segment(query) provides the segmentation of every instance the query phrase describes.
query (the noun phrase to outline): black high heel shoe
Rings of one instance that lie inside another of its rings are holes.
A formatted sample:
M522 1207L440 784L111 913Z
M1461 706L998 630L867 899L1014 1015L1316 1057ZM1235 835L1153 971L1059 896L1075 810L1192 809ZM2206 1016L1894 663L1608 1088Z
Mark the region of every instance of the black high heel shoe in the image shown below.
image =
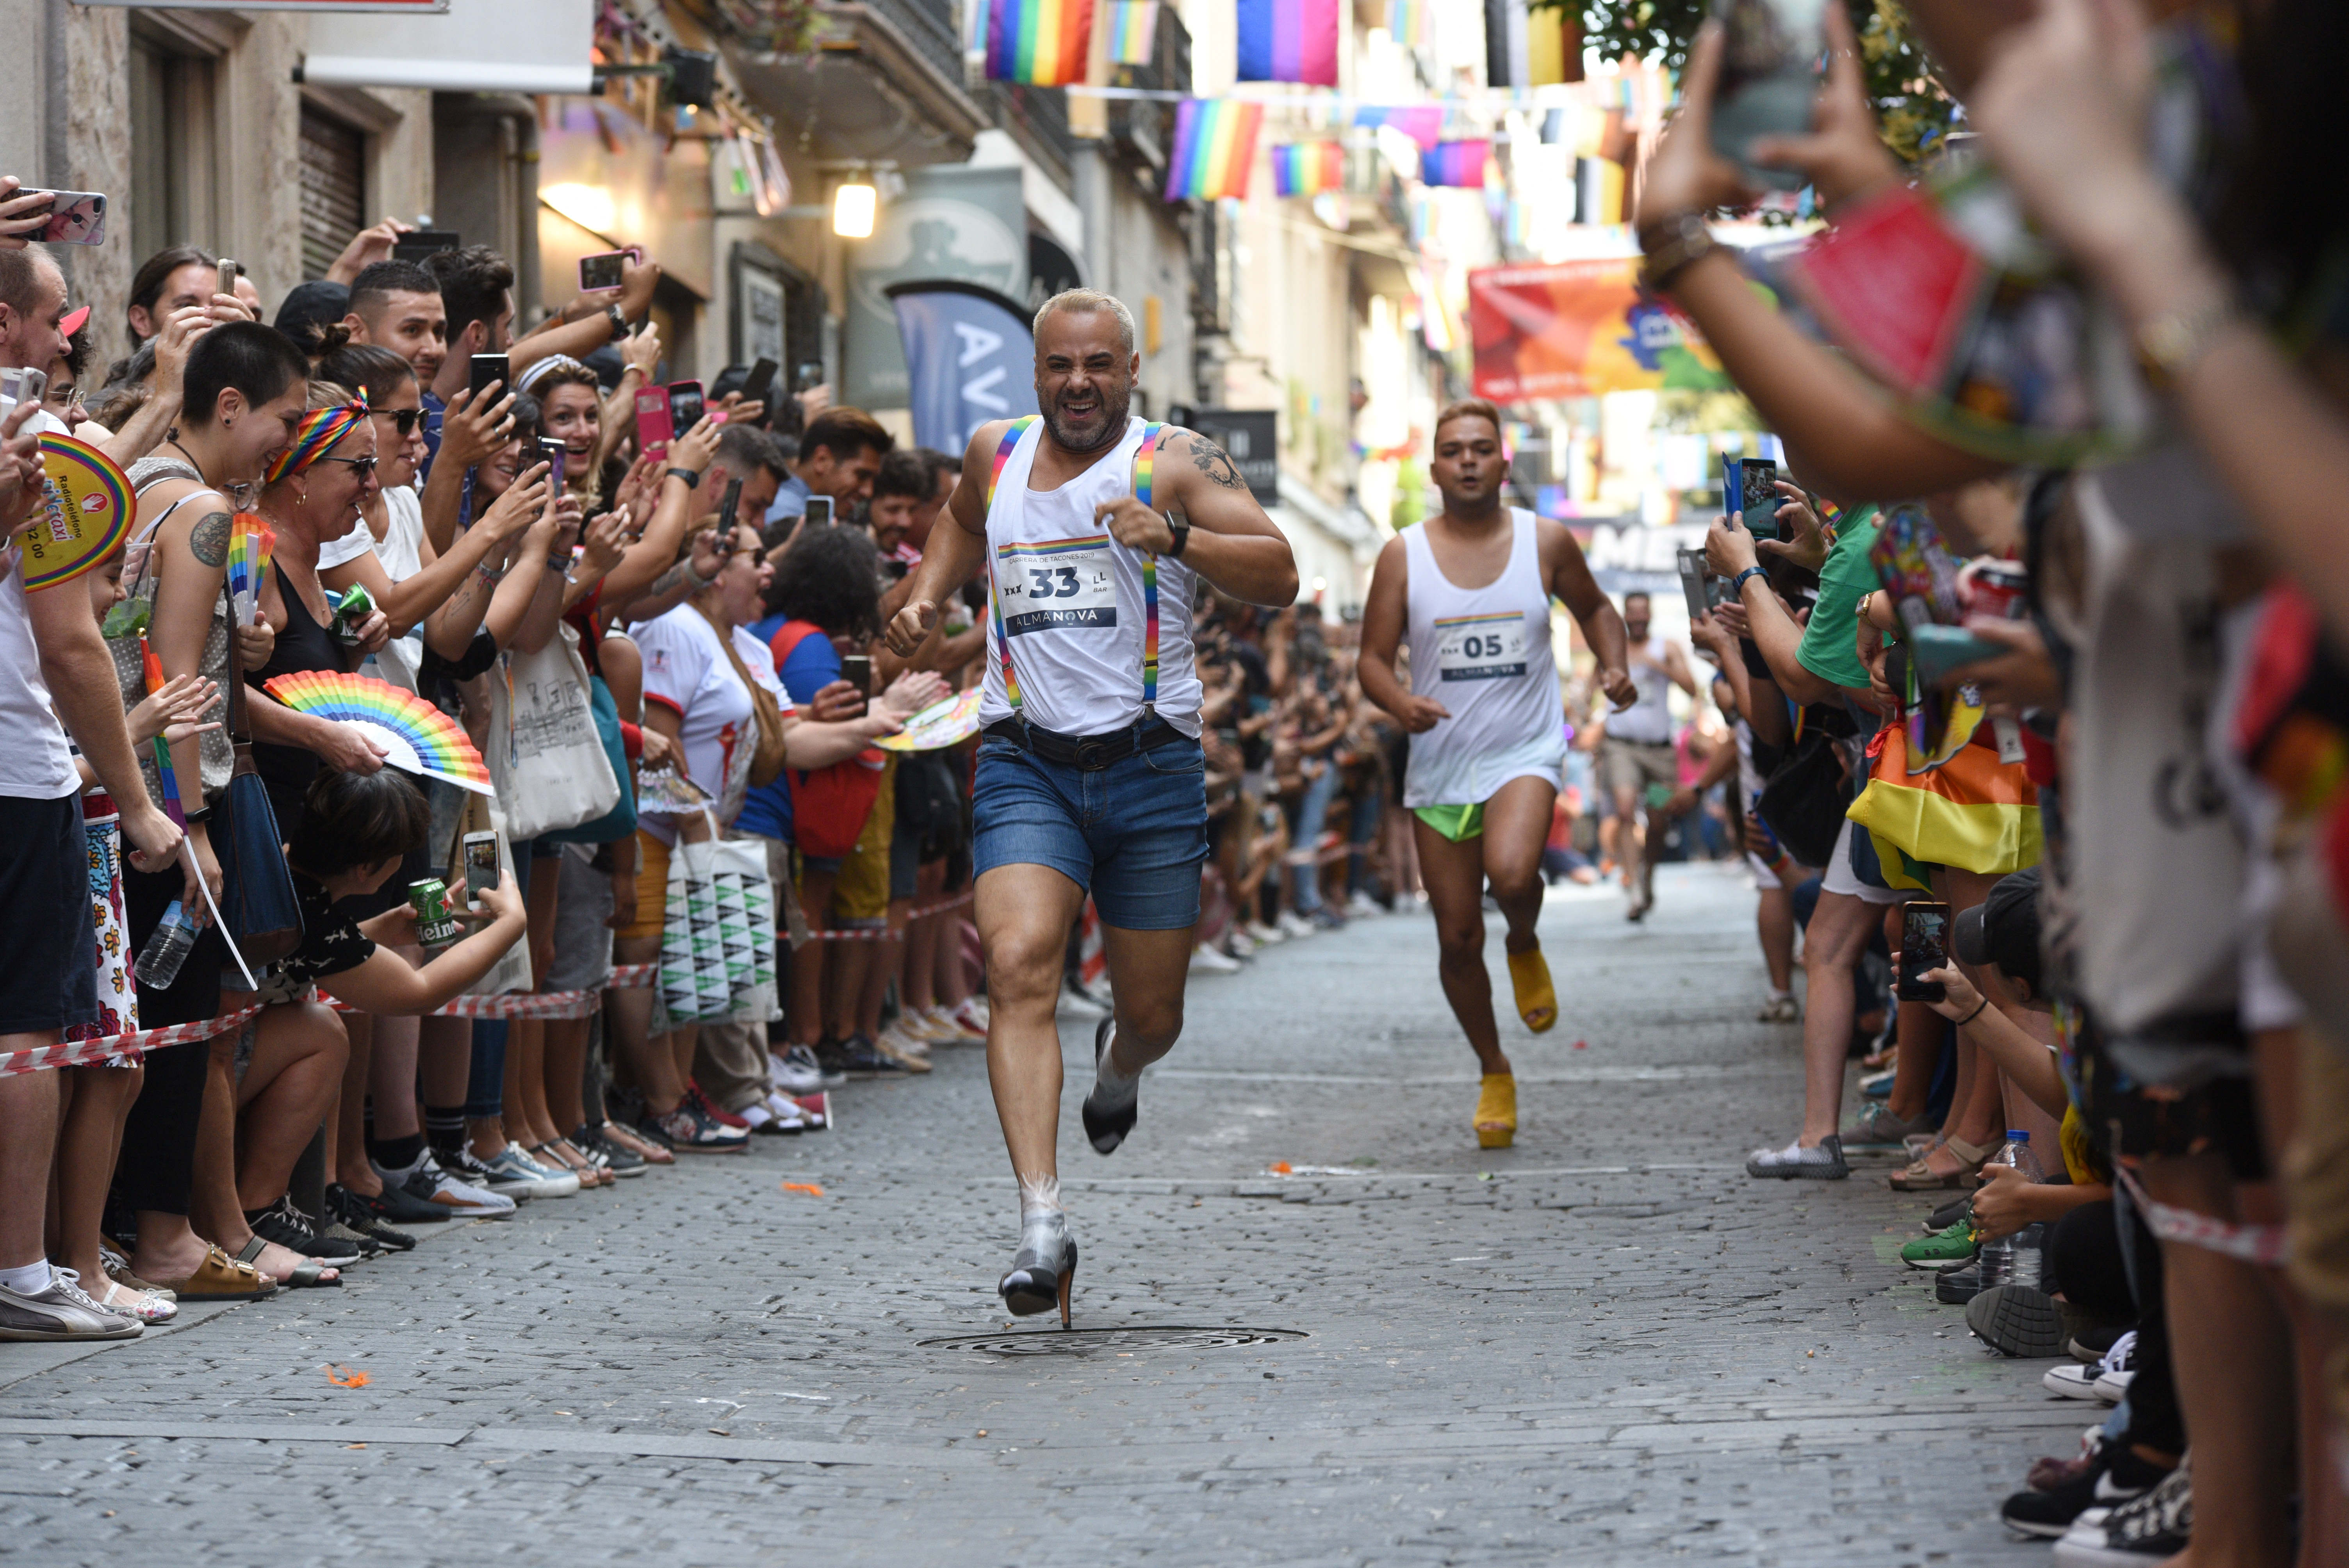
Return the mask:
M1055 1213L1038 1216L1023 1223L1021 1239L1011 1270L999 1280L999 1292L1008 1311L1017 1317L1050 1312L1057 1304L1065 1330L1071 1326L1071 1298L1078 1260L1078 1248L1067 1232L1065 1215Z
M1081 1109L1082 1122L1090 1142L1098 1153L1107 1155L1116 1150L1138 1121L1138 1098L1115 1110L1096 1107L1093 1092L1089 1090ZM1097 1026L1095 1050L1097 1070L1112 1036L1114 1017L1102 1019Z

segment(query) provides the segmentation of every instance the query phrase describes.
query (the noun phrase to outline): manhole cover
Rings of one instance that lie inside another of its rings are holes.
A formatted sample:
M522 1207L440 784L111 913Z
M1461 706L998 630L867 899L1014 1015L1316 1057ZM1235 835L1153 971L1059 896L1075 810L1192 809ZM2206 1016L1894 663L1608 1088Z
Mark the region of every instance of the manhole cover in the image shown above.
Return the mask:
M1072 1330L1030 1330L923 1341L924 1347L979 1352L998 1356L1107 1356L1224 1349L1271 1344L1308 1337L1303 1332L1276 1329L1169 1326L1162 1327Z

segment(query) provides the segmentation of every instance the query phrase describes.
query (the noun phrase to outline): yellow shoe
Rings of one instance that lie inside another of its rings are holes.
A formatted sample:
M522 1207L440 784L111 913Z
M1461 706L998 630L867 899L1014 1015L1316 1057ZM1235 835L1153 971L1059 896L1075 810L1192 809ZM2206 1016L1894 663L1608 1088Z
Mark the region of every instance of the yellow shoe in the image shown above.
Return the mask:
M1557 1016L1557 998L1546 960L1538 948L1523 953L1510 953L1506 954L1517 1010L1529 1029L1535 1033L1546 1032L1555 1026Z
M1480 1094L1475 1118L1475 1128L1480 1148L1490 1149L1511 1147L1516 1125L1516 1102L1515 1080L1512 1074L1488 1074L1482 1077Z

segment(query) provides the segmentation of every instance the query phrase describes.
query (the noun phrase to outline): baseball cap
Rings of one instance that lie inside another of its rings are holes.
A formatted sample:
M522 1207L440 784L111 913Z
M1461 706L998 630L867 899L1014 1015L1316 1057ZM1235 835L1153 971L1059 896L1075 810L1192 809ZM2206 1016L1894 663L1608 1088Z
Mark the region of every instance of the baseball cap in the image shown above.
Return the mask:
M2001 878L1983 903L1958 913L1952 925L1952 944L1957 957L1973 966L1994 964L2009 977L2027 983L2035 994L2041 987L2041 924L2038 910L2042 872L2035 867Z

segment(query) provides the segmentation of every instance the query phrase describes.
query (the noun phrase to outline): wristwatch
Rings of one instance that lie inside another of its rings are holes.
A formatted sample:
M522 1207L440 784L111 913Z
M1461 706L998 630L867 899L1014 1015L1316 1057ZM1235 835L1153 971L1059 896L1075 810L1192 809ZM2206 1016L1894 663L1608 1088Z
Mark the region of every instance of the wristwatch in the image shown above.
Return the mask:
M1742 590L1744 583L1751 578L1766 576L1764 569L1757 564L1745 568L1735 574L1731 581L1731 592L1733 596L1742 598Z
M671 466L665 470L667 476L678 478L688 485L689 489L697 489L701 476L698 471L680 467Z
M629 333L629 325L626 316L616 303L606 303L603 308L612 330L612 342L626 337Z
M1170 545L1165 552L1169 559L1180 559L1186 548L1190 527L1187 521L1168 518L1172 537Z

